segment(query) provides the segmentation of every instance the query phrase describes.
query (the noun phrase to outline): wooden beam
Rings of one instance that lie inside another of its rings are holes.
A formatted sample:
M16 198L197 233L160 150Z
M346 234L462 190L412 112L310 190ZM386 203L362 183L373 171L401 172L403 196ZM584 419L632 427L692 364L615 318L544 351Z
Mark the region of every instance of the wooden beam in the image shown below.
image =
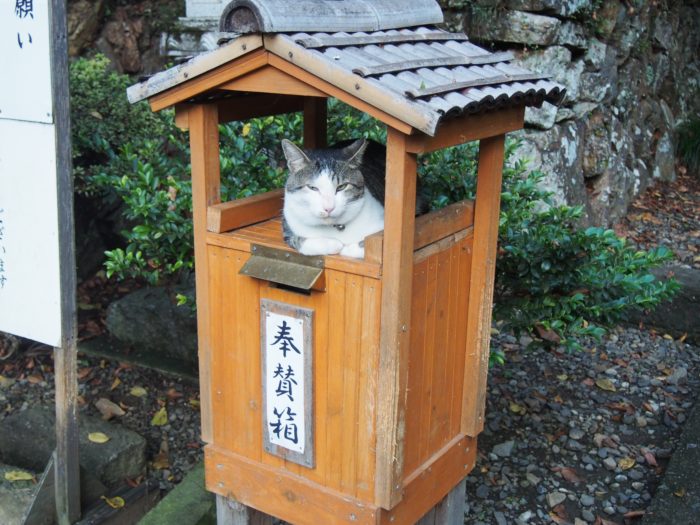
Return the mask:
M284 71L310 85L315 87L327 95L334 97L376 118L389 126L406 134L411 133L413 129L410 125L366 102L346 91L331 84L295 65L273 54L269 55L270 64Z
M220 202L220 180L218 114L216 104L191 105L189 115L192 176L193 221L196 276L197 329L198 339L202 439L206 442L211 442L213 435L213 423L211 419L211 337L209 331L209 281L206 239L207 217L207 208Z
M149 102L153 111L158 111L190 99L205 92L216 88L236 78L267 65L269 53L259 48L236 60L222 64L214 69L156 95L150 98Z
M207 207L207 230L216 233L221 233L273 218L281 214L283 203L284 189L277 189L269 192Z
M470 436L476 436L483 428L491 330L492 308L500 208L500 199L505 136L499 135L480 141L474 221L474 237L468 311L466 348L467 356L465 368L462 411L462 432Z
M474 214L474 203L470 201L461 201L441 209L416 217L415 221L414 252L424 247L459 231L467 228L473 224ZM381 262L384 232L380 231L367 237L365 241L365 260L373 262Z
M387 140L385 210L385 224L383 244L383 278L381 310L379 373L376 432L377 436L375 496L377 505L388 510L398 504L402 498L403 478L403 451L405 423L405 410L411 307L411 292L413 272L413 256L417 165L416 156L406 151L406 135L388 127Z
M294 95L312 97L319 97L326 98L325 94L317 89L274 67L267 66L253 71L234 80L221 85L219 89L231 91L253 92Z
M433 138L421 132L408 138L407 151L419 154L423 154L472 141L501 135L522 128L524 120L524 107L518 107L466 116L446 121L439 126Z
M218 108L219 123L223 123L273 115L300 112L304 109L304 97L289 95L256 94L220 99L216 102ZM175 105L175 123L181 129L185 130L189 127L187 110L193 104L185 102Z
M306 97L304 101L304 147L310 149L323 148L327 146L327 100L324 98Z

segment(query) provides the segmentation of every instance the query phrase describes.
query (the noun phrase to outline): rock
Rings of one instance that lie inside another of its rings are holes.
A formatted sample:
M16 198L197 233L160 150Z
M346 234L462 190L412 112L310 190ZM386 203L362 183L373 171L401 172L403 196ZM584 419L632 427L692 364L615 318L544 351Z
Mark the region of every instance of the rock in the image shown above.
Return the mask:
M83 0L77 0L68 3L67 21L68 41L68 50L69 56L74 57L79 56L83 50L93 45L94 40L100 25L104 9L104 0L91 1Z
M193 295L193 289L187 286L173 287L151 287L137 290L110 304L107 311L106 325L110 333L119 340L133 347L140 352L153 352L168 357L191 363L197 363L196 315L188 306L177 306L176 294Z
M492 453L500 457L510 457L515 444L515 442L511 440L506 442L495 445L492 450Z
M640 322L649 327L653 327L677 337L687 333L687 342L700 342L700 325L697 321L700 302L700 270L673 266L666 266L652 271L658 279L667 279L670 275L680 283L680 290L672 300L660 304L653 311L641 313L632 311L628 314L627 322L632 325L638 325Z
M485 484L484 486L483 484L478 486L475 492L477 497L483 499L489 498L490 490Z
M33 499L35 490L35 485L33 481L21 481L11 482L5 479L5 474L12 471L20 470L36 476L37 472L28 471L28 469L22 468L16 466L0 463L0 522L4 525L21 525L24 514L29 507Z
M682 385L687 383L687 379L688 375L687 368L679 367L674 369L670 376L666 378L667 383L675 385Z
M559 29L555 43L559 45L563 45L584 50L588 48L588 41L585 30L580 24L574 22L564 21Z
M535 14L523 11L507 11L503 13L495 11L473 9L467 16L465 20L465 28L468 35L478 41L496 41L534 45L550 45L555 41L561 22L558 18Z
M595 499L591 496L586 494L582 494L580 497L580 502L582 506L587 507L593 506L595 503Z
M603 464L605 468L611 471L615 470L617 466L617 463L615 459L611 457L608 457L604 459Z
M595 515L591 511L587 509L583 509L581 513L582 518L588 523L592 523L596 519Z
M526 124L537 128L546 130L554 126L557 117L558 107L546 102L544 102L540 108L528 106L525 110L525 122Z
M546 497L547 503L550 508L554 507L558 505L566 500L566 495L560 492L549 492Z
M122 484L125 478L134 478L142 474L145 468L145 454L146 442L143 437L117 424L112 424L90 416L81 416L79 421L80 441L80 462L86 471L94 475L110 488ZM0 460L37 471L42 471L55 447L54 415L52 411L39 407L32 407L26 410L12 414L3 420L0 429ZM102 445L88 441L88 433L101 432L109 436L110 440Z
M115 9L112 19L105 24L96 46L109 57L121 73L138 73L142 68L141 52L139 46L139 40L144 30L143 20L139 18L131 18L126 7L120 5Z

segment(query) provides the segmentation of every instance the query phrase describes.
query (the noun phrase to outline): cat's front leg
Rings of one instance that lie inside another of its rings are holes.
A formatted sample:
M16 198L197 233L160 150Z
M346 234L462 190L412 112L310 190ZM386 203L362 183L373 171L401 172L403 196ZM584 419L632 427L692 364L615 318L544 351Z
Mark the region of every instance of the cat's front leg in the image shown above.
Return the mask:
M305 255L326 255L339 253L343 248L343 243L337 239L320 237L318 238L306 238L299 243L298 251Z
M362 259L364 258L364 242L360 242L344 245L340 251L340 255L350 257Z

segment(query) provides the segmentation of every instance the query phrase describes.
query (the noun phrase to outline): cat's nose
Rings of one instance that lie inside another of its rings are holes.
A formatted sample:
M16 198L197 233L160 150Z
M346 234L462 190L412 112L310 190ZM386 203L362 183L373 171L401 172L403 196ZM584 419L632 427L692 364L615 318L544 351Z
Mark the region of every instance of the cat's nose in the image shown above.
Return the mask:
M334 210L335 206L334 205L330 205L328 206L324 206L323 208L325 212L329 215Z

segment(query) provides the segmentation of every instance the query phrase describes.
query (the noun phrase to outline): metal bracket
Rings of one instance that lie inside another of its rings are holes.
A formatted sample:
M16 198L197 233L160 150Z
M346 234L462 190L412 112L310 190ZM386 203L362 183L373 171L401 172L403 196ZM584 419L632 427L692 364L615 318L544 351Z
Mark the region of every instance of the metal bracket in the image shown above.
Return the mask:
M325 291L324 260L323 256L307 256L284 250L253 244L251 248L251 256L241 269L240 274L308 291L312 289L319 291Z

